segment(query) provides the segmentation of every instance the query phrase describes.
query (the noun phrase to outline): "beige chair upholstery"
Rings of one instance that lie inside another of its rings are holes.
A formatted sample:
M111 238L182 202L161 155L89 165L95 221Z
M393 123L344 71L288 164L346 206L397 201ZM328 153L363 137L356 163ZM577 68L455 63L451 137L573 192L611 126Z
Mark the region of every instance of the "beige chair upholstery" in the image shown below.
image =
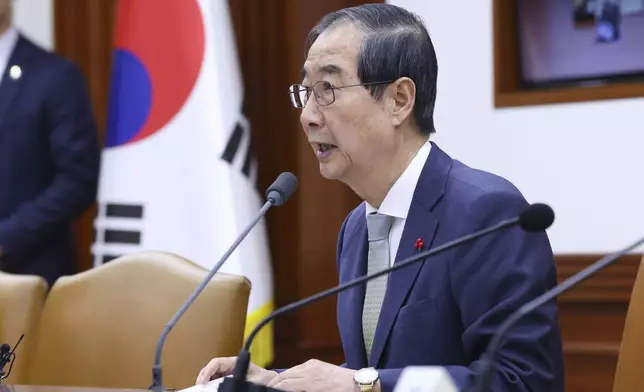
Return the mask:
M30 351L33 347L36 336L37 325L40 318L48 288L46 280L39 276L25 275L18 275L0 272L0 344L7 343L13 348L21 334L25 335L16 351L16 360L11 369L11 373L5 383L18 384L25 382L26 367L30 358ZM9 371L10 364L5 367L5 371Z
M639 268L632 292L624 328L618 361L614 381L613 392L644 392L644 278L643 258Z
M44 307L33 359L28 374L28 383L34 385L75 386L121 388L147 388L150 384L155 346L163 328L208 273L205 269L178 256L159 252L148 252L121 257L101 266L73 276L62 277L54 284ZM164 386L179 389L193 385L200 369L214 356L235 356L242 345L250 285L247 278L224 274L217 274L171 332L163 351L162 361Z

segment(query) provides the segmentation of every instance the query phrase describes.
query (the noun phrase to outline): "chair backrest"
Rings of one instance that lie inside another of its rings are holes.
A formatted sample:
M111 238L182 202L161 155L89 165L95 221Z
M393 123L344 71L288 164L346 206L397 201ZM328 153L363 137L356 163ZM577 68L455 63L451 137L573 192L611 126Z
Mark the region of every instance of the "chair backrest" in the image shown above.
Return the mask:
M613 392L639 392L644 391L644 371L643 367L644 359L644 275L643 258L640 264L632 292L624 327L618 360L614 379Z
M151 384L152 367L155 347L163 328L208 273L205 269L179 256L160 252L146 252L122 257L100 266L78 274L61 278L55 283L45 304L33 359L29 369L28 384L35 385L73 386L145 389ZM164 387L182 389L193 385L200 369L215 356L235 356L242 345L248 301L250 293L250 282L244 277L217 273L170 334L164 348L162 358Z
M20 384L25 381L26 367L31 357L31 351L36 338L37 327L41 314L47 293L48 287L46 280L40 276L11 274L0 271L0 344L7 343L13 348L21 334L25 335L16 351L16 358L11 369L11 373L6 381L12 384ZM10 364L3 370L8 371Z

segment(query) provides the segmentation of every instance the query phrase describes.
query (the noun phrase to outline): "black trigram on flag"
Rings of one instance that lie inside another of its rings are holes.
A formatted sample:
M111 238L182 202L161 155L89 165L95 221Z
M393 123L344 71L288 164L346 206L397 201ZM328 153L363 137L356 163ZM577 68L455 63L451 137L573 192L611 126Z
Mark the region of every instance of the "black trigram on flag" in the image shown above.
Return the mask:
M144 212L144 206L141 204L123 204L106 202L99 204L98 214L95 225L95 242L92 254L95 266L106 263L114 259L137 249L141 245L142 239L142 232Z
M244 155L240 158L243 159L240 170L244 176L254 182L256 175L255 158L252 152L252 144L251 133L249 123L245 116L242 114L239 119L229 137L224 150L221 156L222 159L232 165L241 152Z

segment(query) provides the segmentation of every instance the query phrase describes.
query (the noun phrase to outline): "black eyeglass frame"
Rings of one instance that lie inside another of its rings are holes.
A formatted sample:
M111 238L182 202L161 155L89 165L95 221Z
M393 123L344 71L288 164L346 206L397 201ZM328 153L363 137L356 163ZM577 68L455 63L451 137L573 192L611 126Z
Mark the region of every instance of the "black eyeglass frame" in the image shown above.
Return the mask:
M314 83L310 88L301 84L294 84L289 87L289 95L292 105L296 108L303 109L308 101L313 91L316 102L321 106L328 106L334 103L336 98L335 95L335 90L338 90L351 87L366 86L371 85L386 84L394 82L396 80L380 81L363 83L341 86L335 86L327 81L321 80ZM324 84L328 86L324 91L331 91L331 99L328 103L324 102L321 102L322 98L316 90L316 86L320 85ZM305 98L306 102L303 102L300 96L300 91L308 91ZM297 102L302 102L299 106Z

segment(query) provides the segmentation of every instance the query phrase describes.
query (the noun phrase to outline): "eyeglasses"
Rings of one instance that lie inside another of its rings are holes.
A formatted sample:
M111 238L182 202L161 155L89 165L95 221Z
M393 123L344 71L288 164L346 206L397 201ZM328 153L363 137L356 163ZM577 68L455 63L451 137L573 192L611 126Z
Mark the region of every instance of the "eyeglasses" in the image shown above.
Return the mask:
M390 83L394 80L390 81L385 81L364 83L337 87L333 86L329 81L319 81L313 84L313 86L309 87L299 84L294 84L289 87L289 94L291 102L295 108L305 108L312 91L319 106L327 106L331 104L335 101L335 90L352 87Z

